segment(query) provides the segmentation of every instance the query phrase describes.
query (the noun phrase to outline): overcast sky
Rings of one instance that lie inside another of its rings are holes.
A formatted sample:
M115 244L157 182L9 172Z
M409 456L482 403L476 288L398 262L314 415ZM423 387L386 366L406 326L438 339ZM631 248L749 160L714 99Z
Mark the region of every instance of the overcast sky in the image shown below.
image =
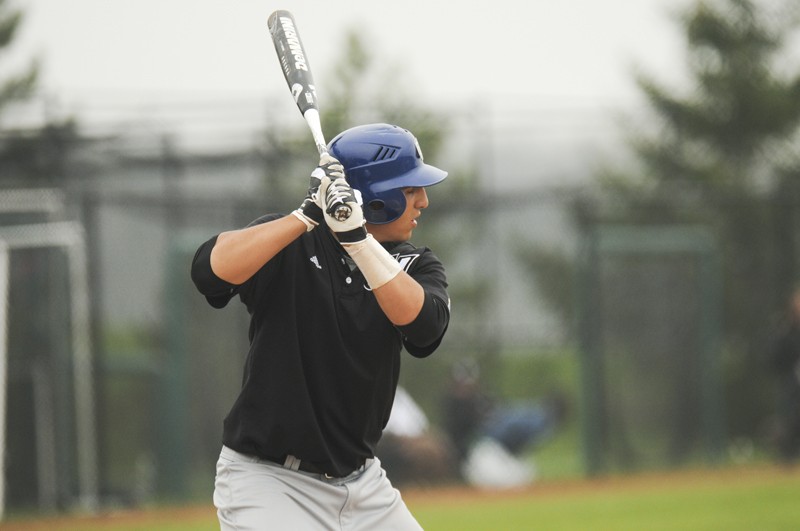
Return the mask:
M69 100L101 96L138 99L179 94L252 95L284 90L265 22L274 9L288 9L294 14L323 98L326 69L341 48L342 33L353 28L362 31L376 58L389 64L403 64L402 79L423 96L470 99L488 97L570 102L577 104L617 103L637 93L630 75L633 64L642 65L667 80L681 69L683 53L678 31L669 14L688 0L495 0L491 2L415 0L386 2L381 0L350 0L335 2L284 0L278 3L261 0L11 0L10 4L22 8L27 15L11 57L15 62L36 55L43 60L42 90Z

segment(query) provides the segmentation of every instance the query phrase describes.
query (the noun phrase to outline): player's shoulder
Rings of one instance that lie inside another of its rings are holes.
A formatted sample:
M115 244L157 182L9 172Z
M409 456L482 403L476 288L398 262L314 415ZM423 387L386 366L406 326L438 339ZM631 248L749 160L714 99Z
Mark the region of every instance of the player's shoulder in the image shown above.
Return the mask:
M432 254L429 248L425 247L419 247L408 241L402 242L392 242L383 244L384 248L391 254L396 257L402 255L408 255L421 256L427 254Z

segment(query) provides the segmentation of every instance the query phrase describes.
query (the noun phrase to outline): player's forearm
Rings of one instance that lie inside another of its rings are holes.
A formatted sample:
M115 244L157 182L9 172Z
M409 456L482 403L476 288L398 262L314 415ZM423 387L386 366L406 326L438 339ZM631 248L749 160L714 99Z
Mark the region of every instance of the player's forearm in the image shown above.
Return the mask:
M294 216L285 217L261 224L238 230L224 232L219 235L210 255L210 261L212 270L219 278L236 285L244 283L265 264L289 244L296 239L306 231L306 226Z
M336 234L341 240L346 237L342 245L360 270L385 314L394 325L404 325L414 320L419 313L424 301L424 290L414 279L404 272L402 267L371 234L367 233L361 226L349 231ZM352 235L359 239L353 243L346 240Z
M424 288L405 272L400 272L391 280L373 291L379 305L387 317L394 325L399 326L407 325L416 319L419 314L425 299Z

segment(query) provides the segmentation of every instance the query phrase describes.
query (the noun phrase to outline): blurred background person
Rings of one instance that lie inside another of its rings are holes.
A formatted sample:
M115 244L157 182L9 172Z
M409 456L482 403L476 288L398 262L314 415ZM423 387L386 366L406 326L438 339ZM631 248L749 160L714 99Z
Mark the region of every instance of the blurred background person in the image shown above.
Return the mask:
M531 483L535 478L535 469L528 453L551 437L562 424L567 412L567 400L559 393L552 393L538 400L504 401L493 398L481 387L479 365L471 359L455 364L452 371L452 381L443 399L442 408L443 426L457 453L461 477L472 485L491 488L505 488L523 486Z
M428 485L452 482L458 478L457 467L457 456L454 448L440 429L431 423L423 410L405 388L398 386L390 416L376 451L384 468L391 477L394 484L399 485L413 484L420 485Z

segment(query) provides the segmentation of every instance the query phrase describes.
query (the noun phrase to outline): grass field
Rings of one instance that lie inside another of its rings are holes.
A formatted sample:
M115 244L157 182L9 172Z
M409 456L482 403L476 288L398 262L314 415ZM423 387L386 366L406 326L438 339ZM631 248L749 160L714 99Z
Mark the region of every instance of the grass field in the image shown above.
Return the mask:
M492 492L455 488L423 490L404 489L404 498L425 529L434 531L611 530L686 530L719 531L754 530L763 531L800 529L800 467L792 470L768 466L641 475L591 480L547 481L521 491ZM120 512L93 517L84 517L12 520L0 525L2 531L95 531L210 531L218 528L212 507L182 507Z

